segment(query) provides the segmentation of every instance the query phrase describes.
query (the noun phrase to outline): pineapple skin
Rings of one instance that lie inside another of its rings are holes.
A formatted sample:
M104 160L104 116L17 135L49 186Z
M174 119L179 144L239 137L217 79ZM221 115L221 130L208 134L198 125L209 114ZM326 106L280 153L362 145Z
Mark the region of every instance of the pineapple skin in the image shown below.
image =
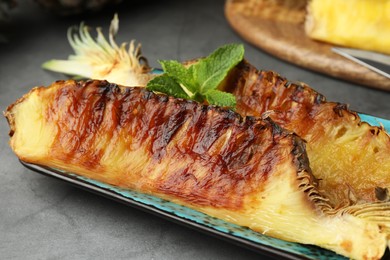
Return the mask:
M344 46L374 51L383 53L390 54L390 0L350 0L346 1L334 0L312 0L308 2L307 10L307 14L305 22L305 31L308 36L314 39Z
M372 126L361 121L357 113L350 111L346 105L327 101L325 97L302 82L293 83L271 71L258 71L255 67L244 61L234 70L221 88L231 92L237 97L237 112L244 116L260 116L267 111L269 117L281 126L296 133L306 141L306 148L313 175L319 180L319 189L324 191L334 207L338 207L352 203L369 203L389 200L388 196L378 196L378 189L390 189L390 137L382 128Z
M84 83L58 81L48 88L35 88L8 108L5 114L10 124L10 145L19 158L25 161L57 168L118 186L154 195L195 209L210 215L281 239L320 246L354 259L380 259L386 247L386 235L378 225L350 214L327 214L332 210L316 187L316 181L310 172L303 142L296 135L282 129L269 120L261 120L253 118L242 118L234 112L179 99L154 94L140 88L122 88L104 81L91 81Z

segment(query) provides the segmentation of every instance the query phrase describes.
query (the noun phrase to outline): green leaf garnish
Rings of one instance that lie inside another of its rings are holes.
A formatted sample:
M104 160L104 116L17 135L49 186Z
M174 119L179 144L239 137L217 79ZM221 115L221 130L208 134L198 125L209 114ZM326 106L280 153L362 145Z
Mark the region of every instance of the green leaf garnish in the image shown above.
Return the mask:
M207 57L199 60L198 62L188 67L176 61L160 61L164 74L150 81L147 85L147 89L164 93L177 97L190 99L215 105L234 108L236 103L235 97L231 94L223 92L217 89L220 84L228 74L230 70L236 66L244 58L244 48L242 44L229 44L219 48Z
M165 74L163 75L155 78L149 81L147 87L149 90L163 93L179 98L183 98L188 99L190 98L177 82L176 83L175 79Z
M193 67L192 67L188 69L181 63L177 61L159 61L162 67L162 68L167 75L175 79L178 83L183 85L185 87L184 91L188 92L189 96L193 95L196 91L197 89L197 85L193 75Z
M229 71L235 66L243 59L244 53L244 49L243 45L234 44L230 44L219 48L215 51L209 56L201 60L196 64L194 66L194 70L196 73L196 79L200 87L200 92L205 92L212 89L216 89L221 81L225 78Z
M235 107L236 103L236 100L234 95L230 93L225 92L218 90L213 90L215 89L207 91L206 94L206 98L210 104L212 104L225 107Z

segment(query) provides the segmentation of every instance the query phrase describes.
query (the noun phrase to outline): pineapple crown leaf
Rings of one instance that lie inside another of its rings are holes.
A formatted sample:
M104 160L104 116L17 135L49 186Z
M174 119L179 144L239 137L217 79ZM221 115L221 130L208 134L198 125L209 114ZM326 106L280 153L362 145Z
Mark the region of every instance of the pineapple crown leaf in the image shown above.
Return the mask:
M80 26L74 26L69 28L67 32L67 36L69 43L75 54L69 55L68 60L51 60L46 62L41 66L45 69L78 77L95 78L99 79L99 75L103 79L107 74L116 69L126 70L135 74L140 74L148 72L150 68L145 57L142 56L141 49L141 44L136 44L134 40L127 43L117 44L115 38L119 29L119 21L118 16L116 13L111 22L109 30L108 41L99 27L95 29L97 33L95 40L90 33L90 27L81 22Z

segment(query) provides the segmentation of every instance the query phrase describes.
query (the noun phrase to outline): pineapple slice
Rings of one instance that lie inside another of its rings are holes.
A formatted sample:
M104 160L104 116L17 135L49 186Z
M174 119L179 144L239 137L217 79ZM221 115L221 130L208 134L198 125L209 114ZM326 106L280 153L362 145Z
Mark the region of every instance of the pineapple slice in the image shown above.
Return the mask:
M123 88L105 81L91 81L84 83L58 81L51 86L35 88L8 108L5 114L10 124L11 132L11 147L20 159L61 169L125 188L151 194L200 211L210 215L274 237L301 243L318 245L354 259L380 259L387 246L387 229L369 219L379 214L383 220L390 221L389 203L374 203L350 206L336 209L331 207L324 196L317 190L317 183L310 171L302 140L292 133L282 129L271 121L252 118L243 118L234 112L211 106L203 106L196 102L154 94L142 88Z
M390 0L348 0L344 1L336 0L312 0L308 2L307 11L308 11L305 23L305 30L308 36L314 39L328 42L339 45L375 51L390 54Z
M326 102L326 98L303 83L291 83L273 71L260 71L246 62L242 62L235 69L221 87L235 95L237 100L237 112L244 116L260 116L265 112L277 123L283 127L294 132L307 141L307 153L314 176L319 179L319 188L325 191L333 206L338 207L349 204L383 201L389 200L387 192L390 187L390 136L380 127L374 127L361 121L357 113L348 110L347 105L331 102Z

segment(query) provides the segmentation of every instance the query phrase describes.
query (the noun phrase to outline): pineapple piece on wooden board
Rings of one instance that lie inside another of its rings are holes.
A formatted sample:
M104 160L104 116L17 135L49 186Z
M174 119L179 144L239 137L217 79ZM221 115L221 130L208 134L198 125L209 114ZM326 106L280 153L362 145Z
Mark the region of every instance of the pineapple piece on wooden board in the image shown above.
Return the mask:
M382 128L369 125L361 121L357 113L351 111L343 104L326 101L325 97L312 89L304 83L291 83L273 71L260 71L245 61L237 66L221 87L235 95L237 100L237 112L244 116L259 116L268 111L268 116L277 123L283 127L294 132L307 141L307 152L314 177L319 178L319 189L325 191L333 206L338 207L351 203L363 203L390 200L386 190L390 188L390 137Z
M345 1L335 0L310 0L307 7L307 14L305 24L305 30L308 36L314 39L332 43L339 45L356 48L370 50L383 53L390 54L390 0L349 0Z
M294 134L284 130L268 119L244 118L232 111L212 106L205 106L196 102L154 94L142 88L125 88L103 81L76 82L72 81L59 81L48 87L37 87L9 107L5 113L11 128L11 138L10 145L19 158L25 161L57 168L111 184L151 194L200 211L212 216L288 241L317 245L354 259L380 259L387 246L388 228L370 220L378 214L389 223L389 203L384 202L350 206L336 209L331 207L324 196L317 188L317 181L311 174L302 140Z

